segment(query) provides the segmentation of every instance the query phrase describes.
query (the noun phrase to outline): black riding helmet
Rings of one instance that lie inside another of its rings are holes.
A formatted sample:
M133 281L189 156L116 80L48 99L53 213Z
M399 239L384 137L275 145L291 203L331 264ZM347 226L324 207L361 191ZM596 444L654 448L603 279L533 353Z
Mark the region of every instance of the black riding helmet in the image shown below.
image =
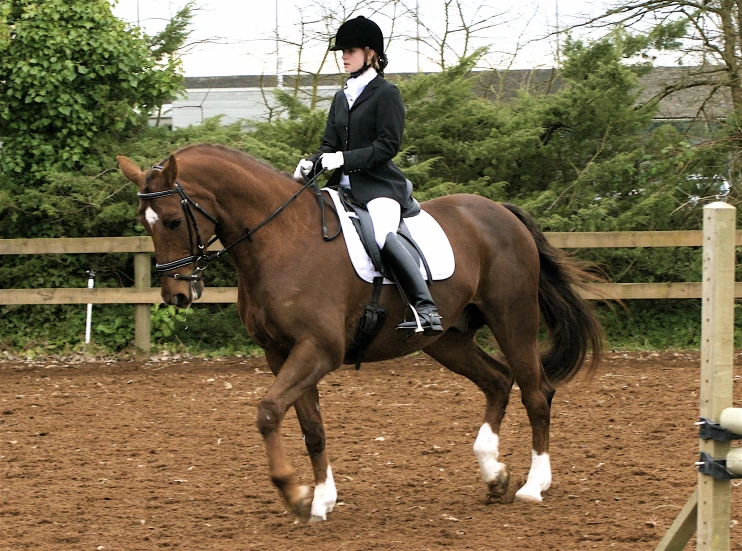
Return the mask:
M331 43L329 50L334 51L360 47L368 47L375 51L379 58L379 61L382 71L388 62L384 50L384 40L382 31L377 24L363 16L359 16L355 18L348 20L340 26L333 41Z
M359 16L355 18L348 20L340 26L333 41L328 50L335 51L359 47L368 47L372 49L381 57L384 55L384 43L382 31L377 24L363 16Z

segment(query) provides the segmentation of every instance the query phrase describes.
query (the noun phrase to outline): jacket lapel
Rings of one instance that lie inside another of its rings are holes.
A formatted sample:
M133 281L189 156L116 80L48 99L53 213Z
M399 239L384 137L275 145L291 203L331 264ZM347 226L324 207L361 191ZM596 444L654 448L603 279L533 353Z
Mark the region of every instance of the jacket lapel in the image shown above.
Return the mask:
M360 95L356 100L350 110L353 110L361 103L372 96L381 83L381 76L377 75L372 81L368 83Z
M349 111L349 104L347 98L344 94L345 93L340 92L343 101L339 102L338 111L336 111L336 113L342 115L346 115Z

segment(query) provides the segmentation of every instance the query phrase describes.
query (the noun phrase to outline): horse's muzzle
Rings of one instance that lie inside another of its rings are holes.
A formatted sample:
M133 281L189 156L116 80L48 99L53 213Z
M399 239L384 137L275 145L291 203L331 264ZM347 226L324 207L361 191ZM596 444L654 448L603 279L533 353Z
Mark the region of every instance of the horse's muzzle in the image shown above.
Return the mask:
M184 309L189 307L192 301L190 297L184 293L176 293L170 297L169 303L176 307L180 309Z
M189 281L187 287L182 287L175 292L170 292L163 284L163 289L162 296L165 303L170 304L178 308L184 309L189 307L193 301L198 300L202 295L204 287L203 283L200 281ZM166 286L169 287L173 285Z

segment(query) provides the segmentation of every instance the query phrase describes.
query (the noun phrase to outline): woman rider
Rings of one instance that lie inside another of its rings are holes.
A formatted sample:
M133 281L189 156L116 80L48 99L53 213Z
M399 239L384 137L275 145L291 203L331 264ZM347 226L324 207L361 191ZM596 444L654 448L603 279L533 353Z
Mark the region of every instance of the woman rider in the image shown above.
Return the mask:
M405 176L392 160L397 154L403 137L405 112L399 89L383 77L383 71L388 62L384 52L383 35L377 24L362 15L342 23L329 50L342 52L343 69L350 75L344 89L336 93L332 101L320 150L308 159L301 159L293 176L298 180L315 175L320 169L335 170L327 185L349 187L355 200L365 205L371 217L376 241L381 251L382 259L392 270L415 312L416 320L399 323L398 329L422 330L428 335L443 333L441 320L418 264L397 237L402 207L408 206L412 200Z

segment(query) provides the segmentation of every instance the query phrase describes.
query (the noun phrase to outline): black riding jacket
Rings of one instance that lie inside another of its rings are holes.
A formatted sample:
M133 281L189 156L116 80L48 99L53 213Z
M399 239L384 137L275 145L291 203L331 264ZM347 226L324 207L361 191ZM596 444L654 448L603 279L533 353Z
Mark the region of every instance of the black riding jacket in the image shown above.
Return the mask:
M405 111L399 89L378 74L363 90L349 110L346 95L342 90L335 94L329 112L320 152L309 158L317 170L320 154L343 151L344 165L331 176L327 186L339 185L341 170L348 174L354 198L364 204L375 198L388 197L398 201L403 208L409 204L410 197L405 176L392 160L398 153L403 136Z

